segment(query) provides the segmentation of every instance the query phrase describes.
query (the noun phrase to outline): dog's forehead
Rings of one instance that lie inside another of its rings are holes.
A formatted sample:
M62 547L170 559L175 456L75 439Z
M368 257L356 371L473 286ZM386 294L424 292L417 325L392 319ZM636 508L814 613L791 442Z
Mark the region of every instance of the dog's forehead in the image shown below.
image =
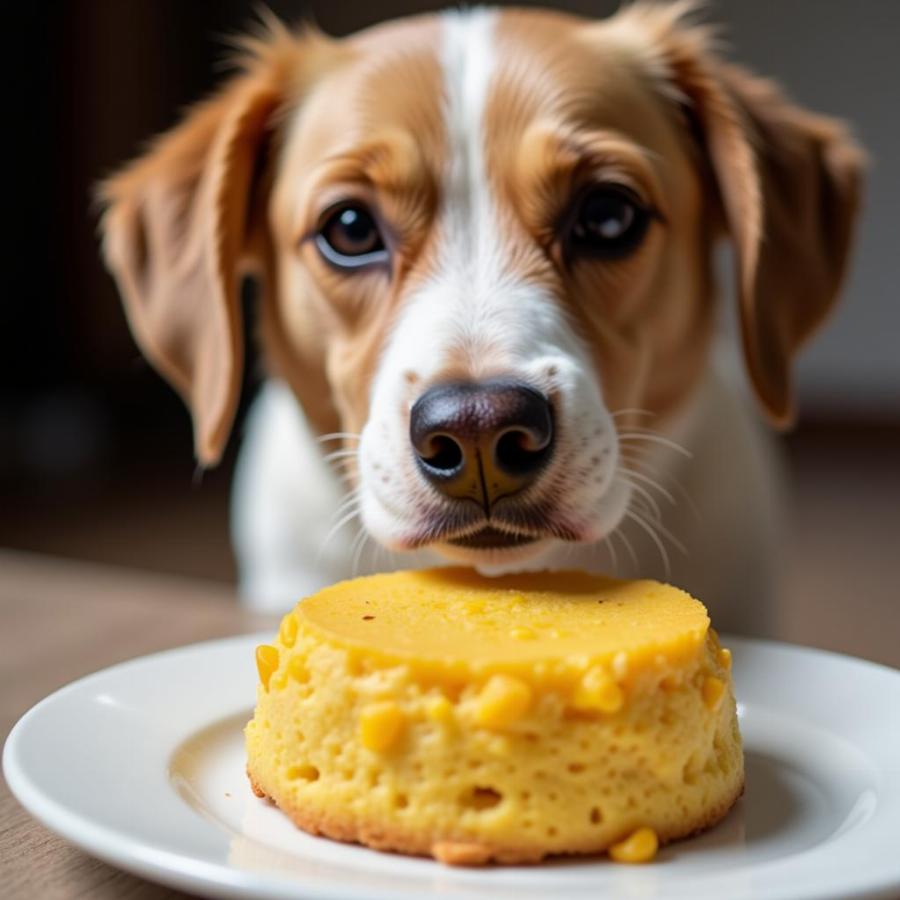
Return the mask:
M665 117L656 92L639 64L639 40L623 40L614 24L593 23L571 15L546 11L476 9L419 16L378 25L343 41L344 61L323 77L299 110L292 129L293 154L308 163L347 149L385 131L401 131L411 134L438 180L448 160L460 147L462 138L483 140L492 156L504 158L535 120L552 119L564 126L608 128L655 149L667 140Z
M516 142L535 120L555 123L564 129L607 130L654 150L665 152L673 135L673 119L646 62L653 58L651 36L614 18L597 22L542 10L514 10L497 14L490 38L494 58L483 125L488 140Z
M385 131L409 133L432 156L444 142L441 98L444 80L441 64L442 22L441 16L429 15L402 19L377 26L332 44L334 64L327 64L310 78L311 86L299 100L289 124L285 164L297 166L299 174L326 157L347 152Z

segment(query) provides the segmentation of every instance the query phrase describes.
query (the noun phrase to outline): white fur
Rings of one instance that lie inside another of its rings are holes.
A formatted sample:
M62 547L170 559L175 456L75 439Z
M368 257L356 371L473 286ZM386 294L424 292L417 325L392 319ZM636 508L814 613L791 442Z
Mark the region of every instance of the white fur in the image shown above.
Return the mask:
M443 185L444 210L438 224L438 267L405 303L374 379L369 420L363 432L359 455L361 514L366 528L383 545L399 550L449 508L447 503L424 483L414 464L408 437L408 411L420 394L438 379L453 354L465 356L472 379L496 375L510 376L558 397L558 430L553 462L542 478L545 491L563 490L557 501L567 524L574 525L585 539L600 538L618 524L628 502L629 486L614 478L618 457L615 429L587 353L561 312L558 302L539 287L521 279L499 236L498 215L484 165L484 108L491 84L493 11L446 14L443 62L448 103L445 112L450 161ZM522 565L522 553L481 554L441 545L442 555L472 563L491 573ZM529 565L543 565L557 541L548 538L539 554L527 549ZM562 473L582 473L578 483Z

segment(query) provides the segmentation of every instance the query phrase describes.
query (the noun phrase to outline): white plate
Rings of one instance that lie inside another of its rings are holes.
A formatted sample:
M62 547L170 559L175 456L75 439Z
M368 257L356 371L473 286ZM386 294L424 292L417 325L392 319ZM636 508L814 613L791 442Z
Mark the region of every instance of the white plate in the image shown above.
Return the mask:
M540 898L687 898L691 900L888 897L900 896L900 672L858 660L785 645L730 639L747 761L746 794L724 822L701 837L668 846L649 867L618 866L603 859L551 862L535 867L456 869L312 837L296 830L278 810L251 795L244 773L242 729L252 710L256 678L253 648L269 634L205 643L141 658L91 675L51 695L23 717L11 733L3 754L4 773L14 794L35 817L62 836L100 859L156 881L213 897L397 899L428 896L528 900Z

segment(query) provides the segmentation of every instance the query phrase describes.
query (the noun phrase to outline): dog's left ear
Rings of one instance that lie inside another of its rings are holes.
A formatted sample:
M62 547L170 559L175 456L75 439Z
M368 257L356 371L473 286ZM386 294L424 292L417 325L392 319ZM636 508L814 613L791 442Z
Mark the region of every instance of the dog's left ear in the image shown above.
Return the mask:
M211 100L193 110L182 124L165 136L148 153L102 186L102 199L106 206L102 224L104 257L119 286L132 333L145 356L180 394L193 417L195 454L201 465L215 465L223 451L237 404L243 359L241 315L238 298L241 255L255 163L268 118L279 100L277 92L259 76L240 75Z
M193 416L195 456L202 465L215 465L224 450L239 397L243 364L242 325L239 298L240 277L256 263L249 251L253 213L259 205L257 188L264 179L266 152L289 87L298 94L301 78L314 71L320 54L328 50L327 40L308 30L295 36L272 19L262 37L242 41L247 54L239 70L211 98L190 110L181 122L155 142L146 153L100 186L100 200L104 208L101 226L105 259L117 282L134 337L146 357L180 394Z
M639 4L622 13L631 29L637 24L648 42L655 76L667 79L663 92L681 106L707 157L724 219L736 252L741 331L746 363L754 389L773 423L786 428L794 419L791 379L791 359L833 306L846 270L861 197L865 156L842 123L801 109L787 100L774 85L717 58L708 28L684 23L694 3Z

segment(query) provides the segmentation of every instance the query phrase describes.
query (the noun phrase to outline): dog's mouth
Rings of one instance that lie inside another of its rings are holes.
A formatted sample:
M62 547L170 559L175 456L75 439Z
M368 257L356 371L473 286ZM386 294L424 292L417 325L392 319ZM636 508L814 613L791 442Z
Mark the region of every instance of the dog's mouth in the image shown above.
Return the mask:
M476 559L526 555L546 545L548 541L579 542L584 539L583 532L553 510L534 506L509 508L499 514L495 511L490 519L480 516L473 505L442 515L437 510L413 532L405 536L397 549L414 550L431 546L458 559Z
M470 549L493 550L517 547L536 542L538 538L534 536L520 533L502 531L491 526L486 526L473 533L458 537L448 538L446 542L454 546Z

